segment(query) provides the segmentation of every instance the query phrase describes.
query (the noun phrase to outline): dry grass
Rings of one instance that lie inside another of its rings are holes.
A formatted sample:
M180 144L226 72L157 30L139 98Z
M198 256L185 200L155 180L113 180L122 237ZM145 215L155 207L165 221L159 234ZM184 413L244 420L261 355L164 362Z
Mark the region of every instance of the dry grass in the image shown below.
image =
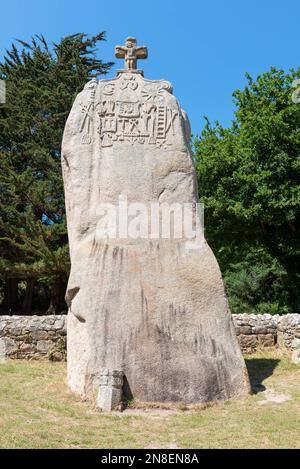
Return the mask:
M59 363L12 361L0 366L0 448L289 448L300 448L300 367L291 363L289 355L278 350L268 351L264 350L246 358L255 394L251 396L187 410L184 406L180 409L161 409L142 406L118 414L108 415L99 413L96 408L69 392L65 382L66 370L65 364Z

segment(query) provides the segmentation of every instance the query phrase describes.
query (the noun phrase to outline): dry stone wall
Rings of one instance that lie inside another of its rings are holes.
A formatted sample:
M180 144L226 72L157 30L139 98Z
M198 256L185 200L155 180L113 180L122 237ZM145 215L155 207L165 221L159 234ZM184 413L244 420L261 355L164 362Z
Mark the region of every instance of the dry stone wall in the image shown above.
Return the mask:
M40 359L44 358L56 361L60 361L66 359L66 315L48 316L0 316L0 355L9 357L15 359ZM300 347L300 314L289 314L284 316L280 316L245 314L234 314L233 319L238 339L240 343L242 350L248 352L255 351L259 346L268 347L277 346L295 349Z
M291 348L297 348L300 344L300 314L288 314L283 316L266 314L262 315L246 314L234 314L233 318L238 339L243 351L254 351L260 346L268 347L277 345L282 347Z
M47 358L54 361L60 361L65 359L66 353L66 315L51 315L47 316L0 316L0 349L5 351L7 357L21 359L36 359Z

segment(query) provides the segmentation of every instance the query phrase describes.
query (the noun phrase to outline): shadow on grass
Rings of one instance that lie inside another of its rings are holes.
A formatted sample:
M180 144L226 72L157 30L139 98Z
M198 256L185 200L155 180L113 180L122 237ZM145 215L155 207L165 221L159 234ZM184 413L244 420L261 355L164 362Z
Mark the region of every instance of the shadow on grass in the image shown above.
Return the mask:
M272 375L276 366L280 363L279 359L255 358L249 358L245 360L249 375L252 391L255 394L265 391L266 387L262 383L265 379Z

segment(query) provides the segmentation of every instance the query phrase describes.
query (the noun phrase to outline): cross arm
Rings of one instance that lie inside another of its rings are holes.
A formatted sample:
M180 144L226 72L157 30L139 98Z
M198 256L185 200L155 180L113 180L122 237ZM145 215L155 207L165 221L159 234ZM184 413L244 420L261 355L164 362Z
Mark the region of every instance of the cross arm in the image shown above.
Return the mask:
M126 52L126 48L125 48L121 46L116 46L115 49L115 54L116 58L125 58Z
M136 57L140 59L146 59L148 56L148 51L147 47L143 46L138 46L140 47L136 47Z

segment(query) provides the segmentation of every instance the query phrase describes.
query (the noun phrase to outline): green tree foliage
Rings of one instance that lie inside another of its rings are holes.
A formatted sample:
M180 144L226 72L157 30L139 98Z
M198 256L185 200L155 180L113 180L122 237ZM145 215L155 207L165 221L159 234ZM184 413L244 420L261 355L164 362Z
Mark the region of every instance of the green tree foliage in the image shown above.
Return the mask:
M208 121L201 135L194 139L194 148L200 198L205 204L206 235L217 256L226 281L231 306L234 312L242 311L280 313L299 311L300 301L299 289L300 285L299 265L300 259L300 104L295 104L292 99L292 82L300 76L300 69L285 73L272 67L269 72L257 77L256 81L246 74L248 83L244 90L236 90L233 95L236 106L235 118L230 128L223 128L218 122L212 127Z
M90 37L81 33L63 38L59 43L49 46L43 36L34 36L29 44L19 39L6 54L0 66L0 79L6 80L7 95L5 104L0 105L0 267L3 290L3 306L6 311L21 310L30 312L32 308L32 296L36 307L47 308L45 302L50 301L49 312L58 311L63 305L63 297L69 270L69 259L60 158L62 135L66 119L76 95L89 79L108 72L113 63L104 63L96 57L95 45L106 38L102 31L98 36Z

